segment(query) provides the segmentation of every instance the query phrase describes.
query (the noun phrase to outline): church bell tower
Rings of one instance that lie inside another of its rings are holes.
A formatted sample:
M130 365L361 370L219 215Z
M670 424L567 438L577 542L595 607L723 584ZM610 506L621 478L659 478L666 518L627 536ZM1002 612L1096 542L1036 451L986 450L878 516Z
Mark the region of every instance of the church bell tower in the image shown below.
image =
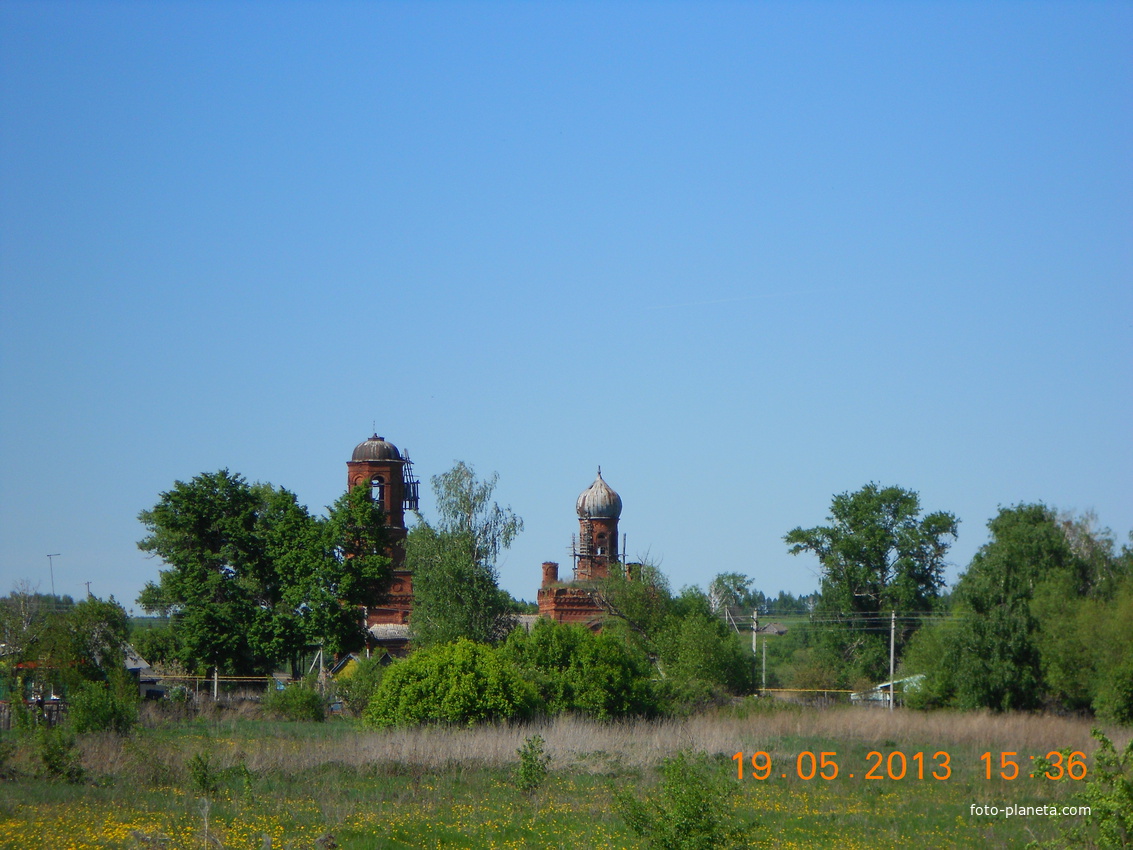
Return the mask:
M610 563L619 560L618 549L618 523L622 509L622 499L604 480L599 466L595 482L580 494L576 502L576 511L579 518L580 530L574 551L576 578L581 581L600 579L608 577Z
M411 573L404 569L405 554L404 544L407 534L405 510L417 510L419 485L413 474L412 465L407 452L400 452L396 446L376 434L354 447L351 460L347 462L347 485L349 490L361 485L368 488L372 500L381 506L385 514L389 548L386 554L391 558L393 571L388 597L379 605L367 608L367 625L407 623L413 602Z

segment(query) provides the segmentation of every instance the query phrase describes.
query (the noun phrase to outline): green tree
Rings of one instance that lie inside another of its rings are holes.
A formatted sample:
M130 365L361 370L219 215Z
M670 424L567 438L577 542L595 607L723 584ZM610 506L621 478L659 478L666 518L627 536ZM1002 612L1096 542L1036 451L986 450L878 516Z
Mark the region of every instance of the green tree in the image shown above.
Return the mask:
M329 510L327 520L321 524L322 540L322 556L313 572L295 572L290 599L302 611L306 630L312 643L318 643L328 652L338 654L359 649L364 645L365 637L360 606L378 604L388 591L391 573L385 515L380 506L373 501L367 487L363 485L354 488L341 496Z
M142 658L155 667L173 665L180 665L183 654L183 649L177 633L169 622L147 627L135 628L131 635L131 645Z
M607 615L603 628L612 632L624 634L627 641L635 644L651 655L656 655L652 639L673 607L673 599L667 578L655 564L647 562L625 565L611 563L608 577L592 582L591 596Z
M753 580L742 574L731 572L716 574L710 584L708 594L711 601L713 610L717 611L728 606L740 606L746 599Z
M91 596L76 604L70 597L56 598L33 593L25 587L0 600L0 642L11 649L3 654L2 668L11 685L37 692L76 693L87 684L112 682L117 688L128 675L124 667L128 627L127 613L114 599L104 600ZM34 662L34 668L21 672L21 679L17 684L14 665L18 662ZM137 701L137 685L130 681L126 690L130 699Z
M410 532L406 545L406 564L413 571L414 601L411 626L415 642L422 647L449 642L462 637L481 643L495 643L505 638L514 623L510 597L499 589L495 561L501 551L508 547L522 528L522 520L508 508L502 510L492 499L498 477L494 474L483 482L477 479L473 470L461 461L448 472L432 478L438 514L437 524L431 525L418 514L418 523Z
M1127 579L1094 619L1096 640L1093 644L1094 650L1090 688L1091 707L1102 718L1133 727L1133 642L1130 638L1130 625L1133 621L1133 580Z
M298 656L311 644L338 650L360 645L362 624L355 608L388 579L388 562L381 553L384 544L382 514L358 492L349 493L336 502L325 522L311 516L289 491L266 484L249 484L242 476L223 471L203 474L164 493L155 507L139 514L149 533L138 545L142 550L158 555L170 568L160 572L159 583L148 583L137 600L144 610L172 615L185 668L202 671L213 666L228 674L264 673L284 660L296 665Z
M499 479L497 472L482 481L477 478L472 467L459 460L450 471L431 478L439 517L437 525L438 532L458 540L468 547L469 560L492 568L501 551L507 549L523 527L523 521L508 508L501 508L491 499Z
M920 704L1010 710L1056 705L1072 710L1091 709L1110 720L1129 722L1133 717L1133 644L1128 640L1129 624L1133 619L1133 580L1126 567L1127 548L1118 554L1109 533L1095 528L1092 518L1074 519L1039 503L1002 508L988 524L991 539L978 551L956 587L951 619L920 631L907 656L905 671L926 674L925 684L914 700Z
M1039 653L1043 696L1069 710L1090 709L1106 720L1122 723L1133 723L1133 641L1130 637L1133 620L1133 577L1120 580L1102 579L1106 586L1105 595L1075 595L1070 576L1057 573L1036 585L1029 607L1037 629L1034 639Z
M281 607L284 585L267 550L284 548L282 536L302 525L301 511L291 494L283 490L277 496L268 485L251 486L242 476L223 471L199 475L188 483L177 481L152 510L142 511L139 517L150 533L137 544L142 550L156 554L171 568L160 572L159 584L147 584L137 602L148 610L172 613L184 650L183 664L199 672L213 666L228 674L251 674L269 671L279 659L298 655L306 641L297 626L298 612ZM302 558L303 542L295 541L294 550Z
M1069 512L1059 512L1057 521L1073 553L1082 566L1077 575L1081 583L1079 589L1082 593L1094 597L1112 597L1121 584L1133 577L1133 532L1130 533L1130 544L1125 544L1119 553L1112 531L1108 528L1100 526L1098 518L1092 510L1079 515Z
M0 598L0 641L6 648L4 659L10 662L35 661L43 654L45 641L50 642L48 634L52 627L74 607L74 600L70 596L56 597L38 593L26 582L20 582L9 595Z
M752 683L752 657L736 631L712 612L710 601L697 587L684 588L673 601L671 610L659 626L653 640L656 651L659 674L658 690L665 710L671 713L687 713L712 702L720 701L729 696L750 691Z
M872 483L853 493L844 493L833 497L828 526L792 529L784 538L792 555L810 551L818 557L821 567L821 594L817 612L829 618L844 620L844 628L826 630L824 650L847 684L861 678L873 680L887 675L889 622L883 615L895 610L903 614L929 612L943 585L944 557L957 533L958 521L952 513L938 511L922 516L918 493L897 487L881 487ZM904 631L897 638L902 645L908 636Z
M124 671L125 651L129 633L129 622L127 612L112 596L107 601L91 596L76 604L66 615L66 630L70 640L69 658L77 662L78 668L85 678L106 681L113 672Z
M962 707L984 707L1001 710L1034 708L1040 703L1043 689L1038 637L1040 624L1032 609L1032 599L1040 585L1060 586L1072 595L1088 581L1086 564L1076 558L1053 510L1041 504L1025 504L1003 509L988 524L992 539L979 549L957 585L956 595L960 610L968 615L956 659L966 673L956 678L956 703Z
M649 658L655 669L655 689L663 711L683 713L730 694L746 692L751 687L751 658L736 634L712 610L710 599L697 588L686 588L677 596L672 595L666 577L652 564L633 564L624 569L619 565L612 565L610 577L594 582L592 595L607 613L602 632L623 641L633 650Z

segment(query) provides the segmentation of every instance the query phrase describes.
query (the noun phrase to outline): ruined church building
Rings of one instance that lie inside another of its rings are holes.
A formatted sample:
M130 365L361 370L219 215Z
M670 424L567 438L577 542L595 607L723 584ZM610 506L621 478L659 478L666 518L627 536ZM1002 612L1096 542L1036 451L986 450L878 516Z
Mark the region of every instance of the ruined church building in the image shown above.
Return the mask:
M419 483L414 474L409 456L383 437L375 434L354 448L351 459L347 463L347 489L366 485L372 499L382 507L386 517L390 545L388 554L392 561L392 575L388 593L381 601L365 608L365 624L373 644L397 655L409 642L409 620L413 605L412 572L405 568L406 511L419 509ZM595 630L599 627L603 612L589 591L589 583L608 577L611 563L624 562L624 553L618 553L618 526L622 508L622 499L603 479L599 467L596 479L575 501L580 530L572 540L573 580L560 581L558 563L549 561L542 564L542 583L537 594L539 615L559 622L582 625Z

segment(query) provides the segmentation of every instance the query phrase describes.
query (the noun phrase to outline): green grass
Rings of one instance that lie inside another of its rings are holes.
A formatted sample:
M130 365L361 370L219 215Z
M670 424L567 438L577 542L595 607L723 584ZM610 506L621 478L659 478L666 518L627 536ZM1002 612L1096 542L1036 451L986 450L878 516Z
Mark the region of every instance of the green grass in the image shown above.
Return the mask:
M0 847L91 848L144 847L144 838L167 838L166 848L204 848L204 824L223 847L262 850L267 835L273 848L308 848L329 832L341 848L526 847L641 847L612 806L614 792L623 787L645 791L656 783L661 760L682 749L707 753L713 768L737 782L733 752L767 751L774 761L774 775L763 781L745 777L731 801L737 821L747 823L749 845L777 848L907 846L969 847L1016 846L1058 835L1057 818L971 817L969 805L1063 805L1077 788L1070 782L986 779L980 752L1014 750L1026 756L1064 747L1093 752L1086 722L1067 719L1018 716L890 714L872 710L787 708L780 711L699 716L687 720L605 724L566 719L528 726L370 731L353 722L289 723L235 719L157 724L128 738L79 736L87 781L76 786L38 778L34 744L24 739L10 762L16 773L0 794ZM866 780L867 752L926 752L926 771L934 767L930 754L943 749L951 755L952 776L947 780ZM549 776L537 792L526 794L516 787L517 748L535 732L543 736L552 759ZM799 779L795 759L803 751L835 751L841 774L833 781ZM188 765L201 752L217 772L217 793L210 800L195 792Z

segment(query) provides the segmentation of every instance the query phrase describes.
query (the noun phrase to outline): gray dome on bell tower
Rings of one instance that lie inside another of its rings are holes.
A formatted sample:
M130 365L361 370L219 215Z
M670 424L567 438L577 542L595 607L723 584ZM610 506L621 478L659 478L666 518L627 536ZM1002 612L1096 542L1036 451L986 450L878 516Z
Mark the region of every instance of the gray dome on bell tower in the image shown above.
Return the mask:
M622 510L622 498L603 480L599 466L596 479L593 484L579 495L576 504L576 510L579 518L597 518L618 519Z
M374 433L373 436L359 444L354 449L352 455L352 462L367 461L403 460L396 446Z

